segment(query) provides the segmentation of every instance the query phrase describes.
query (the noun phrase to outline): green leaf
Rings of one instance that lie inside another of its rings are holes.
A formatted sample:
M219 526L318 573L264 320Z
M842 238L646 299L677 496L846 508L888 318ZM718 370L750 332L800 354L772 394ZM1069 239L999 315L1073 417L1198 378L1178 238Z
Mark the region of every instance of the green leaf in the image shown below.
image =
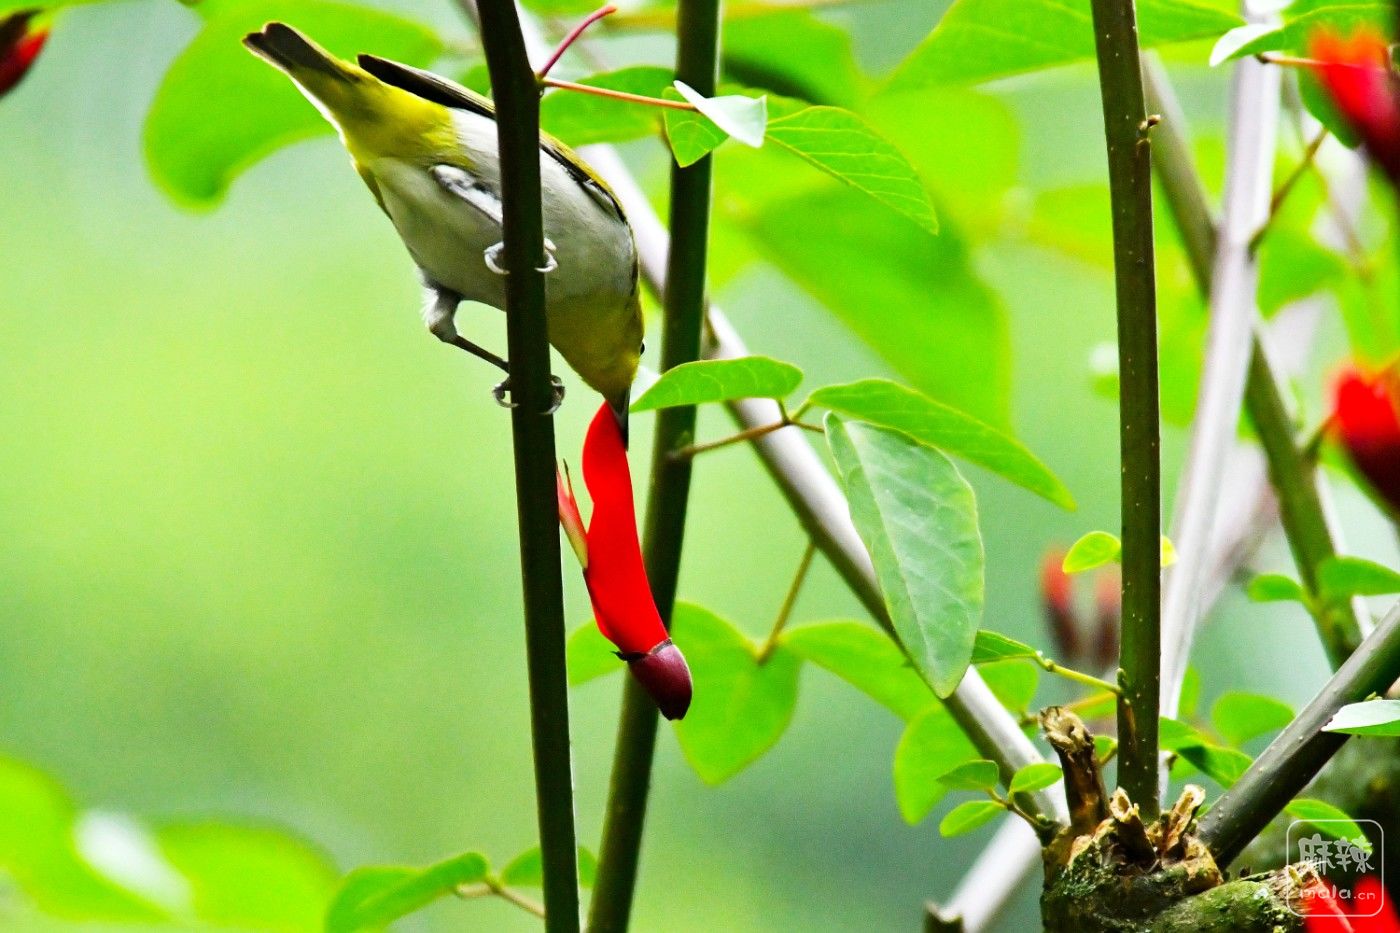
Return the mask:
M1279 225L1276 220L1257 250L1259 265L1258 301L1261 313L1268 316L1293 302L1312 295L1347 276L1350 269L1346 259L1334 251L1323 246L1305 231Z
M541 887L543 883L542 851L539 846L534 846L515 857L501 873L501 881L505 886L520 887ZM597 867L597 859L589 849L579 845L577 852L577 859L580 887L591 888L596 881Z
M852 518L869 551L895 629L910 656L941 698L953 692L969 664L983 605L983 554L973 491L946 456L896 433L829 414L826 418L827 438L849 500Z
M747 398L784 398L800 384L804 373L795 366L763 356L751 356L735 359L703 360L684 363L666 371L631 407L634 412Z
M574 630L566 641L566 664L570 686L578 686L591 680L622 670L624 666L615 655L616 649L601 633L594 622L590 621Z
M1216 67L1234 57L1237 51L1250 42L1275 31L1277 27L1268 24L1248 23L1230 30L1220 37L1213 46L1209 58L1209 67Z
M889 83L896 88L933 84L978 82L1094 58L1095 48L1089 0L956 0L934 30L899 67ZM1187 0L1138 0L1136 6L1141 46L1148 47L1193 39L1217 37L1241 23L1240 18L1217 7Z
M16 761L0 759L0 869L27 902L44 914L77 920L129 923L153 922L166 918L163 910L98 873L77 850L75 840L76 810L70 798L56 782L37 770Z
M0 16L14 12L39 8L50 10L71 6L80 5L96 2L98 0L41 0L0 0Z
M1324 560L1317 569L1319 589L1325 601L1342 601L1354 596L1370 596L1400 593L1400 573L1375 562L1355 557L1334 556Z
M1258 55L1269 51L1306 52L1310 37L1321 31L1332 31L1346 35L1365 27L1388 35L1394 16L1393 6L1385 2L1347 2L1320 4L1297 4L1299 14L1289 17L1285 25L1270 31L1238 46L1226 60Z
M950 790L986 791L995 788L999 781L999 769L995 762L979 759L959 765L939 777L938 781Z
M811 107L773 121L768 125L766 138L794 153L809 163L907 217L929 233L936 233L938 224L929 197L917 172L901 152L858 116L843 108Z
M248 0L220 5L189 46L179 55L164 76L146 120L142 139L150 171L161 187L177 201L191 207L208 207L220 200L235 177L257 161L289 143L334 130L298 92L292 82L241 47L243 35L289 13L283 0ZM337 55L350 56L366 51L416 65L427 65L442 51L442 43L430 29L415 22L370 8L321 0L298 0L295 9L296 25Z
M1211 719L1215 728L1226 740L1235 745L1241 745L1258 736L1281 729L1292 721L1295 713L1289 705L1272 697L1238 691L1230 691L1221 695L1212 707Z
M709 784L718 784L733 776L774 745L790 723L796 701L800 658L780 643L761 665L754 644L725 620L696 605L677 602L672 627L673 638L686 656L696 685L694 700L686 717L675 725L682 752L700 777Z
M1269 573L1256 576L1249 583L1246 591L1249 599L1259 603L1286 601L1295 601L1306 604L1309 599L1301 584L1291 578L1280 574Z
M1050 763L1035 763L1024 767L1017 771L1013 777L1008 789L1008 794L1027 793L1037 791L1049 787L1060 780L1063 774L1060 766Z
M1177 753L1224 788L1232 786L1252 763L1253 759L1246 754L1237 750L1209 744L1183 746Z
M943 705L936 703L911 721L904 731L895 751L893 766L893 776L896 799L901 815L908 824L915 825L923 820L949 789L937 780L966 761L980 756Z
M851 37L847 30L819 19L808 10L793 9L766 14L726 17L723 26L722 56L725 75L741 83L819 104L852 105L856 103L862 79L853 56Z
M543 129L573 146L622 142L654 135L662 124L662 112L656 107L579 92L557 89L545 95L540 104L540 120ZM673 76L669 69L651 66L635 66L583 78L577 83L651 97L661 97L669 86Z
M677 164L682 167L692 165L721 145L728 139L728 134L718 126L698 112L666 108L662 114L667 140ZM679 101L684 100L673 87L668 87L661 96L665 99Z
M440 898L450 895L461 885L481 882L487 875L489 866L483 855L471 852L443 861L424 869L405 867L369 867L357 869L346 876L326 915L325 933L353 933L364 930L381 930L393 921L422 909Z
M855 419L899 431L918 441L974 463L1067 509L1075 509L1074 499L1061 481L1037 458L1016 440L962 412L888 380L872 378L816 389L807 401Z
M1367 837L1363 829L1343 810L1325 801L1309 798L1298 798L1288 803L1284 808L1285 813L1297 820L1306 822L1324 834L1339 839L1344 839L1356 844L1367 843Z
M709 97L700 94L684 82L676 80L673 85L676 91L701 114L726 134L753 148L761 146L764 140L767 123L767 96L755 98L739 94Z
M990 822L1006 811L1002 805L990 800L984 801L964 801L944 816L939 826L940 834L945 837L954 837L971 832Z
M907 381L927 395L999 427L1009 421L1010 376L1008 331L1004 311L996 297L974 272L971 259L956 228L945 222L937 238L848 188L831 187L823 191L776 199L734 218L751 232L761 252L800 286L814 296ZM859 245L855 248L831 249L832 241Z
M1201 692L1201 678L1199 670L1193 666L1187 666L1181 690L1179 705L1180 715L1190 717L1195 715Z
M1400 736L1400 700L1379 699L1344 705L1324 727L1323 731L1360 735Z
M1065 573L1072 574L1096 568L1119 560L1121 553L1121 541L1113 534L1102 531L1094 531L1084 535L1073 544L1063 559L1062 568Z
M976 635L972 660L972 664L983 664L993 661L1023 658L1037 658L1040 652L1030 646L1001 634L987 630L980 630Z
M911 666L907 658L889 636L865 624L854 622L831 622L787 628L781 635L780 642L795 654L837 675L908 722L937 701L929 687Z
M336 888L339 875L322 851L284 832L261 827L210 823L177 823L160 828L155 835L161 854L189 883L194 915L213 926L266 930L318 930Z

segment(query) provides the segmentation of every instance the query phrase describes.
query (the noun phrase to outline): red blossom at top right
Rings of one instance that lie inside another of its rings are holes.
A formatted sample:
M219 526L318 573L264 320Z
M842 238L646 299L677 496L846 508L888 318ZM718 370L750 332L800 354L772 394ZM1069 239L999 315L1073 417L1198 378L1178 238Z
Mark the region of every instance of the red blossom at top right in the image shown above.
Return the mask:
M1385 40L1373 30L1361 29L1346 36L1327 30L1320 30L1312 35L1309 42L1309 57L1315 62L1314 71L1340 114L1359 136L1367 152L1393 183L1400 184L1400 97L1395 76L1390 66L1389 48Z

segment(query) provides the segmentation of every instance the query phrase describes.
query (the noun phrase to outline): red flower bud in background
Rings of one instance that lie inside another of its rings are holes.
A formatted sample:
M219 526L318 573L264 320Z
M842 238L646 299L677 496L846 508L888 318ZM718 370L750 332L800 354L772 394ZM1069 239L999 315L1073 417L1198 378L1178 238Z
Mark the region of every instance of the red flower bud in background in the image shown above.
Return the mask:
M1324 30L1317 31L1310 39L1310 56L1316 63L1314 71L1339 112L1360 138L1371 157L1393 182L1400 183L1400 98L1397 94L1397 81L1390 66L1390 56L1386 41L1374 31L1361 29L1346 37Z
M1058 549L1050 549L1042 560L1040 575L1041 603L1045 622L1056 645L1058 656L1070 662L1077 658L1081 649L1079 628L1073 604L1070 576L1063 571L1064 552Z
M1095 582L1095 620L1096 630L1092 657L1094 669L1111 669L1117 665L1119 654L1119 631L1122 613L1121 572L1115 567L1108 567L1101 571Z
M1384 372L1369 375L1354 367L1348 365L1337 374L1333 390L1332 430L1354 465L1393 513L1400 516L1400 418L1396 406L1398 387L1394 373Z
M596 413L587 434L583 452L583 477L593 502L593 516L586 530L567 477L560 473L557 483L561 524L583 567L584 577L600 632L619 649L617 654L652 697L668 720L684 717L692 697L691 676L684 657L670 639L652 597L637 535L632 486L624 440L615 414L606 403Z
M1382 884L1376 877L1368 875L1360 879L1356 887L1356 894L1348 901L1340 898L1335 888L1325 882L1317 881L1305 892L1306 918L1305 930L1309 933L1400 933L1400 922Z
M14 13L0 19L0 97L10 91L23 79L40 53L49 35L48 27L33 28L32 21L39 13L36 9Z

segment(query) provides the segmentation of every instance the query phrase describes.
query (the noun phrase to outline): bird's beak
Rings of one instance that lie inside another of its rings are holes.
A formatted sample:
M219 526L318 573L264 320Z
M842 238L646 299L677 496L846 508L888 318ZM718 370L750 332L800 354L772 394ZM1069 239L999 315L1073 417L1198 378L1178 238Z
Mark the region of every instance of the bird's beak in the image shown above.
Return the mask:
M631 390L629 386L620 395L608 400L608 405L618 424L621 433L624 449L629 445L629 415Z

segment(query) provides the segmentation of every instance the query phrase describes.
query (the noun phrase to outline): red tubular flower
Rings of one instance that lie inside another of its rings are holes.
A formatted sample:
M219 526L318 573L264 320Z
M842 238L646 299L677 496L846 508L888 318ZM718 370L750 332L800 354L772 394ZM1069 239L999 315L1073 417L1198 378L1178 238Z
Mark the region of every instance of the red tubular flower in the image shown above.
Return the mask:
M567 479L561 473L557 486L561 523L580 561L600 632L619 649L617 653L669 720L683 718L692 698L692 683L688 666L680 650L672 643L657 610L648 581L637 535L632 486L624 441L616 416L606 403L594 417L585 440L582 460L584 480L593 501L593 516L585 533L582 518Z
M1334 433L1355 466L1393 513L1400 515L1400 416L1396 408L1397 388L1395 376L1384 372L1371 375L1348 365L1339 372L1334 382L1332 421Z
M1103 669L1116 665L1119 654L1119 633L1122 612L1121 593L1121 573L1111 567L1103 570L1097 578L1095 588L1095 620L1096 630L1092 656L1096 668Z
M1391 70L1389 50L1385 39L1372 30L1360 29L1346 37L1324 29L1314 33L1310 39L1310 57L1317 62L1314 71L1339 112L1360 137L1369 154L1393 182L1400 184L1400 97L1397 93L1397 82Z
M47 40L49 32L48 27L31 28L33 18L38 14L37 9L14 13L0 19L0 97L10 91L25 77Z
M1048 551L1042 561L1040 575L1041 604L1045 622L1055 642L1058 655L1069 664L1077 659L1081 649L1079 627L1073 604L1071 578L1063 569L1064 553L1056 548Z
M1348 901L1341 899L1335 889L1325 882L1316 882L1308 891L1306 898L1306 933L1400 933L1400 920L1388 898L1384 887L1376 877L1367 875L1358 881L1355 895Z

